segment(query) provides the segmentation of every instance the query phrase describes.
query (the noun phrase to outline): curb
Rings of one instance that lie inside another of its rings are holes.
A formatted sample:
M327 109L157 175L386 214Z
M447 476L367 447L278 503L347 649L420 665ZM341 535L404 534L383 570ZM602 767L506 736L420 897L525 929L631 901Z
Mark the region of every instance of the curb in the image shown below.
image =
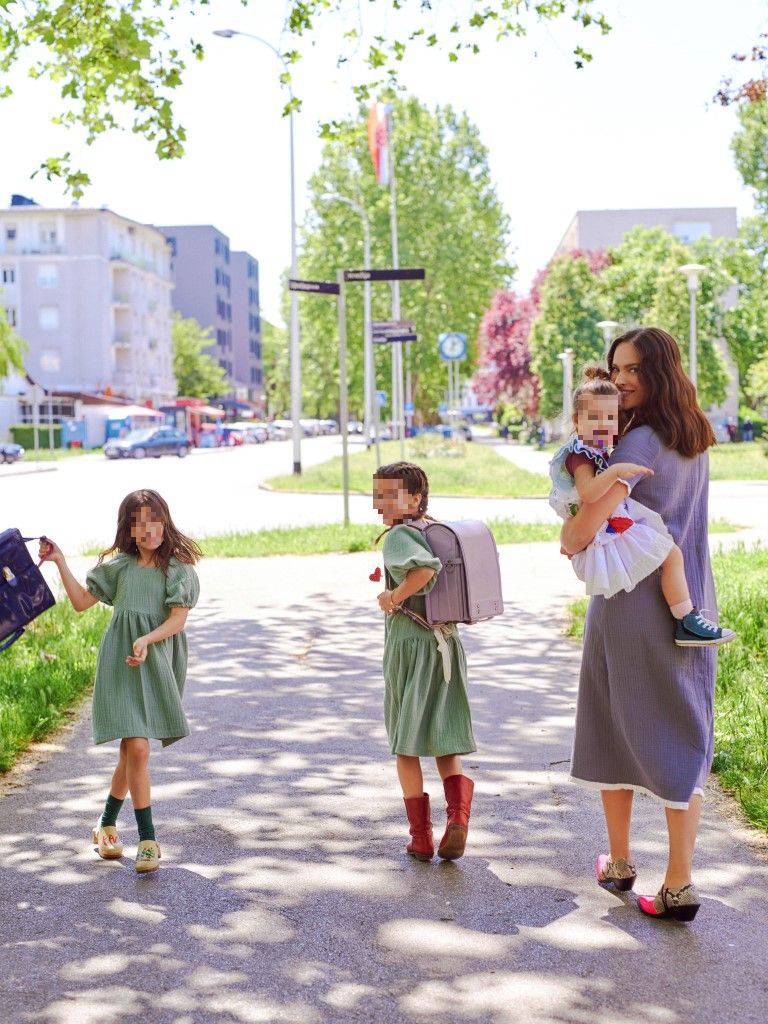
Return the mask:
M47 465L40 468L20 468L16 470L0 470L0 481L6 477L14 476L31 475L44 472L53 472L58 470L59 466L57 465Z

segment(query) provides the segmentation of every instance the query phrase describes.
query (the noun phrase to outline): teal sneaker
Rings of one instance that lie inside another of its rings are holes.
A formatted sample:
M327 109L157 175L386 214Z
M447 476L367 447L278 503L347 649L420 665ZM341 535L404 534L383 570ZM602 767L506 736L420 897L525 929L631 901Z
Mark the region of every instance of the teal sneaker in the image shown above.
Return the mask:
M705 617L700 611L694 609L681 619L676 621L675 644L682 647L693 647L719 645L732 641L736 635L734 631L718 626Z

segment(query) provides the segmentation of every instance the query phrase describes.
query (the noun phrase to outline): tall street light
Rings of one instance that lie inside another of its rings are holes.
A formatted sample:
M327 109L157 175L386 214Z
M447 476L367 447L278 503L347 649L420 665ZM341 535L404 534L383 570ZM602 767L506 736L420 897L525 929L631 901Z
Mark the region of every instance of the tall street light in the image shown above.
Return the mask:
M290 335L290 370L291 412L293 443L293 472L297 475L301 475L301 451L302 429L300 421L301 417L301 362L298 311L298 292L291 292ZM291 235L291 277L295 279L298 275L297 256L297 235L295 169L294 124L293 94L289 78L289 68L283 56L278 49L266 40L250 33L231 29L214 30L214 35L228 39L239 36L258 42L269 49L280 61L286 76L285 84L289 94L289 128Z
M682 266L677 269L686 276L689 293L690 311L689 360L689 376L695 388L697 388L697 344L696 297L699 285L699 275L706 272L708 268L701 264L690 263Z
M563 367L563 437L567 436L570 430L572 418L573 365L574 350L571 348L567 348L557 356L562 361Z
M370 444L371 432L374 421L374 360L371 321L371 286L369 281L364 281L364 429L367 448ZM321 199L327 202L341 202L348 206L361 218L364 236L364 267L371 267L371 243L370 220L362 205L347 197L334 192L322 194ZM375 431L375 441L378 454L378 430Z
M613 340L615 331L620 328L621 324L615 321L609 320L604 320L596 323L597 328L602 331L604 342L604 353L607 358Z

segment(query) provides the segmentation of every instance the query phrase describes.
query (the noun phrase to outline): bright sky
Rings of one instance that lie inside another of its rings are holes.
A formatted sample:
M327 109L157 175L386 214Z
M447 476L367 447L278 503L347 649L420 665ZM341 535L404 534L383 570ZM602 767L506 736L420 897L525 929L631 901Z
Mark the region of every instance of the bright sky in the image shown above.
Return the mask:
M742 187L729 150L736 115L710 102L723 76L732 72L731 53L748 49L767 21L764 0L609 0L598 4L615 28L606 38L590 37L595 62L582 72L574 70L570 54L573 32L566 21L535 30L529 38L496 44L487 38L481 56L450 65L443 53L414 51L403 72L403 83L428 104L447 103L469 112L490 151L492 173L512 225L511 246L522 286L548 260L576 209L737 205L742 216L751 212L751 197ZM28 176L43 157L70 149L86 162L94 183L80 205L107 206L127 216L153 223L212 223L230 235L233 248L250 250L261 262L263 312L279 320L279 278L289 261L288 137L276 60L267 50L246 39L223 40L209 35L214 28L231 27L259 34L279 45L283 3L254 0L247 9L236 0L212 0L211 9L180 23L182 35L191 29L209 46L206 61L191 68L176 101L188 134L187 156L181 161L158 163L149 144L131 135L109 137L87 150L48 122L56 107L53 89L15 73L10 80L17 94L0 103L0 203L17 190L47 206L69 203L59 187ZM327 31L296 73L295 89L305 102L297 123L298 200L303 207L306 181L320 160L317 122L346 116L354 107L349 86L360 79L360 67L353 59L341 73L335 67L336 32ZM441 8L459 7L460 1L442 0Z

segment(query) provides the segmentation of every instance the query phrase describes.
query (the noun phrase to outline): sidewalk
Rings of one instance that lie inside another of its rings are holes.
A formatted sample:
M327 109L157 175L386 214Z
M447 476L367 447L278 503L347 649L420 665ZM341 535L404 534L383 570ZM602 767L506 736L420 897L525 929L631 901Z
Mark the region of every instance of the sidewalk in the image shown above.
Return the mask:
M191 668L186 704L193 727L192 737L153 755L154 805L164 864L156 876L136 876L132 865L135 831L129 802L120 817L129 854L119 863L100 862L86 839L106 792L116 745L93 748L86 717L53 743L48 759L12 777L0 804L0 896L3 906L0 1017L4 1024L92 1024L119 1019L124 1024L243 1024L284 1021L294 1024L747 1024L768 1018L765 951L768 946L768 846L713 788L705 804L697 877L706 902L692 927L647 921L626 900L598 888L592 880L593 857L604 845L597 799L566 784L580 650L560 635L562 608L581 588L554 544L506 547L501 554L508 606L506 616L465 631L478 752L465 760L477 784L469 855L455 864L419 864L404 856L405 821L382 723L381 619L374 610L373 555L202 562L203 600L190 619ZM662 811L654 801L639 798L635 829L640 893L656 891L663 863ZM444 817L433 765L426 772L438 828Z

